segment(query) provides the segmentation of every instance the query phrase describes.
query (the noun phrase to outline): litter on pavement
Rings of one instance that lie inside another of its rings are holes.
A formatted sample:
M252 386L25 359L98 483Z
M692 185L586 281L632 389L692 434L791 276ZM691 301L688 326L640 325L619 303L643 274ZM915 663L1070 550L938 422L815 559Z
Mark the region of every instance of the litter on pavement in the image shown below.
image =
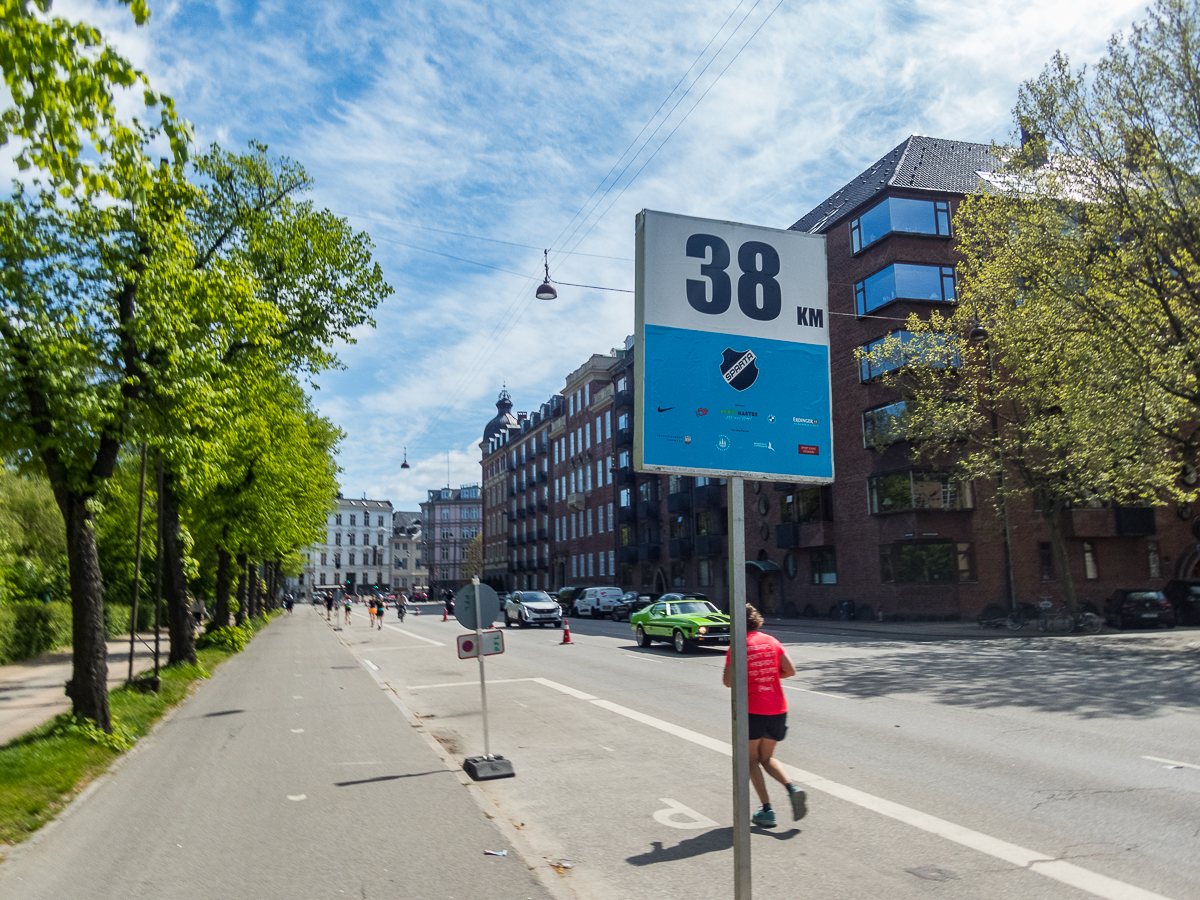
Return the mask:
M502 857L507 855L507 850L484 850L484 855L500 856Z

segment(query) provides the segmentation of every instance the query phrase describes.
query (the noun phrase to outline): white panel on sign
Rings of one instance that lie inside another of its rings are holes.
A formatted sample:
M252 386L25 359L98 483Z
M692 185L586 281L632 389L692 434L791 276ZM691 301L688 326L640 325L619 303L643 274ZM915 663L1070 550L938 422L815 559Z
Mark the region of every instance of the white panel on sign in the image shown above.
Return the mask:
M477 643L477 636L473 633L461 635L457 637L458 655L460 659L475 658L479 655L478 646L482 646L484 656L501 654L505 652L503 632L498 630L483 631Z
M637 215L635 329L638 404L634 438L634 468L645 471L829 484L833 479L828 294L824 236L645 211Z

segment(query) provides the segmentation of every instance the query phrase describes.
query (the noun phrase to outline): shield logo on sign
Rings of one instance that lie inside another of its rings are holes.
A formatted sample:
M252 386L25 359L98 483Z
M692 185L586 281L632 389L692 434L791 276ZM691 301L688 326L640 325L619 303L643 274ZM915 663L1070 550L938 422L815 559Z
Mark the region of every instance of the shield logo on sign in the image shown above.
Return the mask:
M723 359L720 365L720 369L723 379L736 390L743 391L750 387L758 377L759 372L756 365L756 358L752 350L740 351L727 348L723 351Z

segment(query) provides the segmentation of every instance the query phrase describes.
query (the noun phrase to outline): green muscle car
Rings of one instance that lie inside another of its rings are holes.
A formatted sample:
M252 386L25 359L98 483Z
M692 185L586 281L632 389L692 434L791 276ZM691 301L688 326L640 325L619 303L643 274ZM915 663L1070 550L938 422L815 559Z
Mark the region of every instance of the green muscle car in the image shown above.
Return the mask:
M687 653L699 645L729 644L730 636L730 619L701 595L688 595L672 593L664 595L652 604L631 616L631 624L640 647L649 647L655 641L671 642L678 653Z

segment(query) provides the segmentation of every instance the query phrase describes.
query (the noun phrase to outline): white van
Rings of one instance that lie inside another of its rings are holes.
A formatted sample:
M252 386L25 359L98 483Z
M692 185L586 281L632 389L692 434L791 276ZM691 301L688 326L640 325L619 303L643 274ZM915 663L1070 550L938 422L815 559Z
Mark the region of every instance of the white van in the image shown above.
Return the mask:
M582 616L587 615L593 618L600 618L612 615L614 607L619 603L623 595L621 590L616 587L588 587L575 600L576 615Z

